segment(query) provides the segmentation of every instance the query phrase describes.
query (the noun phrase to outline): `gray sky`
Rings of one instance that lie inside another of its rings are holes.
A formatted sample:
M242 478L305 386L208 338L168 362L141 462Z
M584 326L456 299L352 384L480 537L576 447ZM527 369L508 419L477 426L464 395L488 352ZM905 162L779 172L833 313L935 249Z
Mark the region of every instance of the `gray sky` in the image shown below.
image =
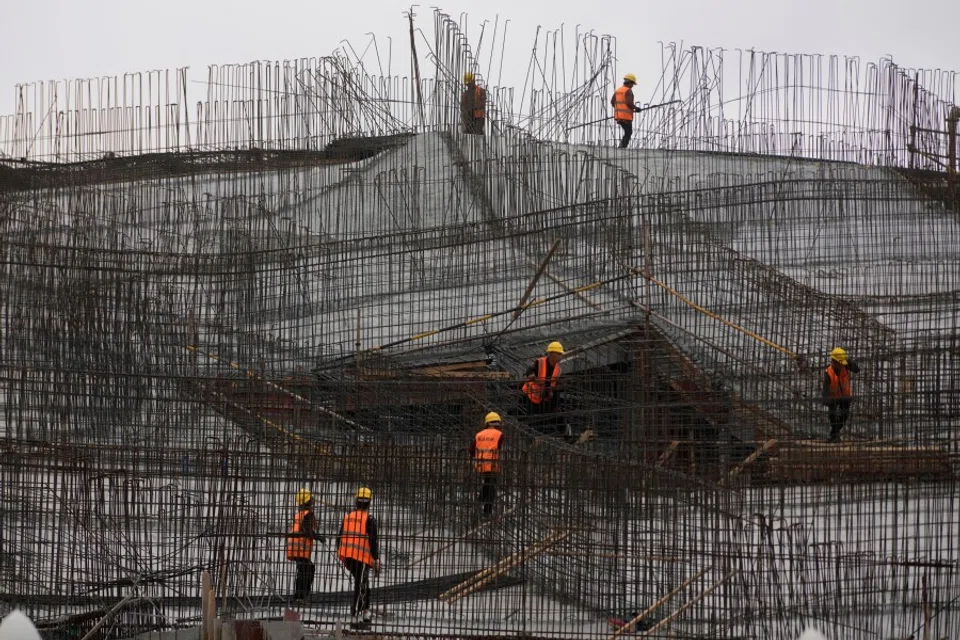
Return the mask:
M325 56L347 39L360 51L373 31L383 43L388 35L393 38L394 72L401 74L408 70L406 24L402 14L410 5L380 0L345 2L287 0L256 2L248 0L164 0L158 4L134 0L31 0L27 2L3 0L3 36L0 40L0 114L13 111L14 85L19 82L113 75L129 72L190 66L198 79L208 64ZM960 11L955 0L913 0L909 2L849 0L810 0L791 2L772 0L664 0L657 2L599 0L542 2L495 0L460 0L437 5L454 18L466 11L471 39L477 37L482 20L508 19L507 64L516 61L515 74L504 77L504 84L522 84L537 24L545 28L588 29L618 36L619 69L639 75L642 95L659 79L660 55L658 41L777 52L857 55L866 63L889 53L903 67L960 70ZM416 8L419 26L429 33L432 28L432 7L428 4ZM190 89L195 100L201 93Z

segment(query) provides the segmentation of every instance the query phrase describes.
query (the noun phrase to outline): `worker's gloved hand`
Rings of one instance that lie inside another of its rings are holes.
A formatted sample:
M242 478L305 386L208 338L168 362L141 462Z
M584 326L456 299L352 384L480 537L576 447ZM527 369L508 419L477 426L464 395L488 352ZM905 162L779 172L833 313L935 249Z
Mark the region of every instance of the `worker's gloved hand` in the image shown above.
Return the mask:
M315 534L314 539L322 544L326 544L326 537L322 536L323 535Z

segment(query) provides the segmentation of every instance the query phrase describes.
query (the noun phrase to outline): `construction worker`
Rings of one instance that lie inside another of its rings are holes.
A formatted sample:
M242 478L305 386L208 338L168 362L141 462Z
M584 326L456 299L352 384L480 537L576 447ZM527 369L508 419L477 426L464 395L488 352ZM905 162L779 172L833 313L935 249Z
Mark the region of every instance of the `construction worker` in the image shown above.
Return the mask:
M465 88L461 95L460 107L464 133L470 134L483 135L484 131L486 100L486 91L476 83L474 72L467 71L464 75Z
M623 84L614 93L611 99L611 104L614 109L614 119L624 132L618 148L626 148L632 136L633 128L633 114L641 110L635 104L632 89L636 84L636 75L629 73L623 77Z
M313 544L315 540L325 544L325 538L317 533L317 525L313 510L313 498L309 489L301 488L295 496L295 502L298 509L292 526L287 537L287 559L296 563L297 569L294 590L294 600L298 602L305 601L311 590L315 572L315 565L312 559Z
M484 514L488 516L492 514L495 500L497 479L500 472L500 451L503 441L503 434L500 429L501 423L501 416L495 412L488 412L484 419L484 427L475 436L470 448L471 456L473 457L475 469L481 480L479 499Z
M564 354L564 348L560 342L554 341L548 345L544 356L538 357L525 372L526 380L522 387L524 402L523 413L534 418L530 421L537 424L546 431L563 431L563 422L561 417L555 415L558 411L560 404L560 397L556 387L561 374L560 361Z
M832 350L830 356L830 363L824 374L822 391L823 403L828 409L828 416L831 428L829 438L831 442L839 439L839 434L849 417L853 397L850 379L850 373L859 373L859 365L852 360L844 349L837 347Z
M356 495L354 510L345 516L338 534L338 557L350 573L354 582L353 599L351 604L352 628L365 629L370 627L369 574L371 570L378 576L381 569L379 558L378 532L375 519L369 515L369 509L372 498L372 490L366 487L360 487Z

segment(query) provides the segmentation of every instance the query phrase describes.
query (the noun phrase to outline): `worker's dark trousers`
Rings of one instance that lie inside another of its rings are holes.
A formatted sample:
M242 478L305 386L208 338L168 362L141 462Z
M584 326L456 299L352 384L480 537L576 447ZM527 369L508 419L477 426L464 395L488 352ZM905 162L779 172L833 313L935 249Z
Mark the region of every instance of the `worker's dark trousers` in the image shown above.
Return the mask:
M294 589L294 600L304 599L308 596L311 590L315 572L315 565L310 559L296 559L295 561L297 570Z
M490 472L480 474L481 479L481 483L479 495L479 501L482 506L483 513L488 514L492 514L494 505L496 498L496 482L497 480L496 473Z
M524 421L531 427L546 435L565 436L565 419L561 412L560 402L557 396L538 404L531 402L525 394L521 402L521 411Z
M631 119L630 121L624 120L617 120L617 124L623 129L623 135L620 143L619 148L626 148L631 140L633 129L633 123Z
M831 441L839 438L839 433L845 425L850 415L851 399L844 399L842 400L830 400L828 406L828 416L831 427L830 436Z
M353 558L348 558L343 561L353 578L354 583L353 598L351 605L351 615L356 616L362 612L368 610L370 605L369 590L369 574L372 567Z
M480 135L484 135L484 129L485 119L469 118L463 118L463 125L464 133L469 134Z

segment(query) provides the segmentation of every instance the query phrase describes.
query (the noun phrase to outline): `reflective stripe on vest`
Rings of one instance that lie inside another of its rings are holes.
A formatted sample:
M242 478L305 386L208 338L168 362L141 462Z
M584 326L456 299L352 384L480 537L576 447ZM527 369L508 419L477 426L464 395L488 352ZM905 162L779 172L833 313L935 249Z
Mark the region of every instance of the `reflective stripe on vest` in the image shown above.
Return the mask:
M484 473L488 473L499 472L500 468L499 463L499 444L503 433L499 430L493 427L484 429L476 434L475 439L475 467L477 472Z
M522 389L532 403L537 404L549 399L560 375L560 366L558 362L554 368L551 376L548 381L547 374L547 357L541 357L537 359L537 375L535 380L529 380L523 385Z
M826 372L830 380L829 393L831 397L835 398L852 397L852 393L850 381L849 373L846 367L842 368L840 374L836 373L832 366L826 368Z
M311 558L313 546L313 541L312 537L302 535L302 526L305 515L312 512L308 509L304 509L297 512L293 525L290 530L287 540L287 560L305 559L309 560Z
M374 565L375 561L372 555L369 542L369 536L367 531L368 511L358 509L348 514L344 517L338 555L341 560L352 558L370 566Z
M627 94L631 89L624 85L616 90L614 94L614 119L620 121L628 121L632 122L633 118L633 111L628 102L627 98Z

